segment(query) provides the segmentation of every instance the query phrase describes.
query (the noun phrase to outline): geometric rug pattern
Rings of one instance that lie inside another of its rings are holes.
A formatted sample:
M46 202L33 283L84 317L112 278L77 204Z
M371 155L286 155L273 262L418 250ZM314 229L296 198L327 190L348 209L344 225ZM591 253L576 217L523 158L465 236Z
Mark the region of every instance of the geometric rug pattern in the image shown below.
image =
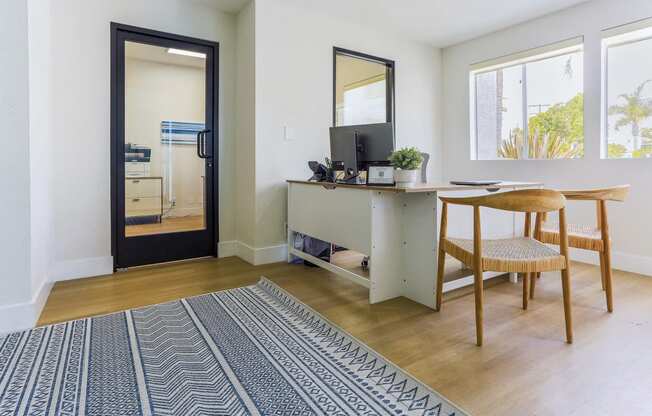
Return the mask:
M267 279L263 278L256 285L223 291L108 315L77 320L0 336L0 415L350 415L415 415L460 416L464 412L334 325Z

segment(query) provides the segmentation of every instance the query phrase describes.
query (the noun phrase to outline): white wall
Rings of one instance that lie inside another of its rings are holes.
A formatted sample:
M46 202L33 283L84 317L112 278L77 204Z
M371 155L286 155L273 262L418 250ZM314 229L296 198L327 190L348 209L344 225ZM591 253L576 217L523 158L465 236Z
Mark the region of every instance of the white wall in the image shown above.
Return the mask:
M302 179L310 177L307 160L321 160L330 154L328 129L332 124L332 47L338 46L393 60L396 64L396 116L397 146L416 146L432 155L430 167L430 178L435 181L441 174L440 122L439 118L440 88L440 51L427 45L401 39L396 36L313 11L303 6L279 0L264 0L256 3L256 200L256 249L285 243L286 201L286 179L295 178ZM286 124L294 134L291 141L284 141L283 128Z
M53 248L54 279L80 277L111 272L110 185L110 36L109 24L112 21L220 42L220 176L220 240L233 240L235 235L234 214L234 121L235 17L199 3L185 0L114 0L108 1L90 0L57 0L51 7L51 25L52 135L53 155L52 166L53 232L55 243Z
M51 62L50 25L50 0L28 0L29 62L30 156L30 178L31 246L31 270L33 291L39 291L42 286L46 285L50 274L51 260L51 249L53 244L52 231L52 207L51 170L52 166L51 119L51 84L49 67Z
M652 222L647 220L652 201L652 194L649 190L652 171L649 160L600 160L601 30L652 16L652 3L648 0L631 0L617 3L611 0L594 0L566 10L468 42L447 48L443 52L444 118L444 165L445 179L492 178L541 181L551 187L569 188L576 187L595 187L627 183L632 184L632 193L625 204L611 204L609 214L613 239L614 267L652 275ZM585 44L584 61L585 125L585 157L581 160L519 161L470 161L469 92L468 74L470 64L567 39L584 35ZM595 215L595 206L575 205L569 208L571 220L582 221ZM594 257L578 253L578 258L588 260Z
M28 12L27 3L21 1L3 2L3 9L0 15L0 35L4 41L0 49L0 124L3 130L2 149L0 153L0 186L2 198L0 221L0 262L3 268L0 278L0 315L3 315L2 306L29 301L31 294L30 261L30 184L29 146L28 41L27 20Z
M236 90L236 164L237 168L236 179L236 190L235 194L237 207L236 214L236 222L237 228L236 237L238 241L250 246L254 246L255 222L255 175L256 169L255 162L255 125L256 121L255 102L255 3L252 1L240 11L237 17Z
M49 163L48 148L49 128L49 79L47 71L36 71L35 67L47 67L49 60L48 36L49 2L44 0L36 8L36 0L26 2L11 2L4 5L0 20L0 35L6 42L0 50L0 123L3 127L4 138L0 155L0 187L3 191L0 221L0 261L3 265L3 272L0 278L0 333L33 326L47 297L51 285L47 282L50 260L49 251L51 239L50 213L51 209L48 169Z
M125 75L126 94L125 99L125 141L148 146L152 149L150 168L150 176L163 176L163 189L165 217L179 217L203 214L204 200L204 186L205 162L197 157L195 145L165 145L161 143L161 121L168 120L188 122L205 122L205 69L202 67L179 65L132 58L128 58L126 62ZM168 192L170 181L172 185L172 193ZM176 203L173 208L171 202L173 198Z

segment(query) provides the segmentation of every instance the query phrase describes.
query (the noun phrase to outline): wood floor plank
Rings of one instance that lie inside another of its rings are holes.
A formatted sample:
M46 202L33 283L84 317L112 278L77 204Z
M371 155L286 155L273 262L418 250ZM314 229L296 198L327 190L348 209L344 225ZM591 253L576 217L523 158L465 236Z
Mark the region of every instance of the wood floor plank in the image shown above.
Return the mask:
M485 288L485 342L483 347L475 346L473 296L465 292L445 295L442 311L437 313L404 297L369 306L367 290L321 269L282 263L254 267L236 258L213 259L136 269L114 275L56 283L39 320L41 325L112 312L252 284L264 275L382 354L475 415L573 415L652 414L652 278L616 271L613 276L616 308L613 314L607 313L599 268L582 264L572 264L573 312L575 339L572 345L565 344L561 283L558 273L545 273L537 283L536 295L525 312L521 308L521 286L500 280Z
M125 227L125 233L126 237L158 234L189 231L197 230L201 230L205 228L203 215L195 215L197 216L173 217L164 217L160 223L154 223L127 225Z

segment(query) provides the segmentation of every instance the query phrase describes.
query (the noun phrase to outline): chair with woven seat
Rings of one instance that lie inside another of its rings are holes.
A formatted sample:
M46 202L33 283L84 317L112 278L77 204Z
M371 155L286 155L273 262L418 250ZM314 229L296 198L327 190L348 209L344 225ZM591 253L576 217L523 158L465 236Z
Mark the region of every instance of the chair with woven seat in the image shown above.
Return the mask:
M600 260L602 287L605 293L608 312L613 312L613 297L611 259L611 244L607 214L606 201L613 201L623 202L628 194L630 185L621 185L607 188L584 190L573 190L559 191L570 201L592 201L596 203L597 213L597 223L595 227L572 224L568 224L568 246L576 248L598 252ZM560 235L554 223L546 221L546 214L536 214L534 237L545 244L560 245ZM531 279L530 288L530 299L534 298L536 279Z
M436 310L440 311L442 306L444 265L446 253L457 259L474 271L474 282L476 337L477 345L481 346L483 342L483 272L487 271L524 273L528 277L534 273L548 271L560 271L561 275L564 304L567 343L571 343L573 338L572 331L568 251L565 212L565 198L560 192L544 189L529 189L475 197L439 197L443 204L442 209L438 256L438 275L436 293ZM559 211L560 225L559 230L561 243L559 252L549 247L532 237L527 228L524 237L496 240L483 240L481 234L480 207L490 208L514 212L524 212L527 218L531 218L532 213ZM474 213L474 231L472 240L447 237L448 204L472 206ZM527 283L524 278L523 307L527 309L528 290Z

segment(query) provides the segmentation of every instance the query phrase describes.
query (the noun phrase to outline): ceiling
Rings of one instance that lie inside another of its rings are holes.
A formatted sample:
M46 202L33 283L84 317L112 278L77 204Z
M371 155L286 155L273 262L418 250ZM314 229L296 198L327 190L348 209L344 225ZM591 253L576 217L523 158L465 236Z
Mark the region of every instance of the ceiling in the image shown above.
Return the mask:
M203 3L216 8L222 11L229 13L235 13L239 12L242 8L252 0L191 0L199 3Z
M392 32L414 40L426 42L439 48L452 45L558 11L588 0L281 0L354 22L388 29ZM195 0L201 1L228 12L236 12L250 1L248 0Z
M585 0L401 0L282 0L300 4L332 14L336 11L347 11L340 16L346 19L351 19L362 24L371 24L381 28L391 28L392 32L401 34L411 39L426 42L437 47L445 47L521 23L587 1Z

